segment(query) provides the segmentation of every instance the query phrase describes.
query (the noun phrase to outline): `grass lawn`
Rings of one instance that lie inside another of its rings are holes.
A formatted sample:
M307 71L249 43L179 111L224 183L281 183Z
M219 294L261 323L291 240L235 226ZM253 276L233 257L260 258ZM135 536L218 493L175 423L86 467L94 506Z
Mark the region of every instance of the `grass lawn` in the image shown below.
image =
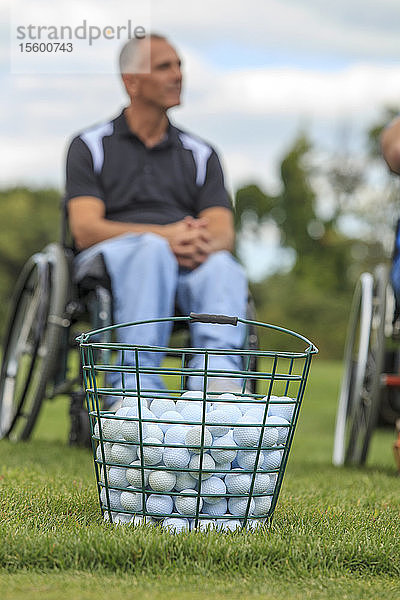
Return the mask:
M246 598L281 599L286 598L400 599L400 539L399 480L391 451L395 432L378 430L374 435L367 466L362 469L336 469L331 464L333 432L341 365L316 358L314 362L284 482L272 525L268 531L222 534L214 532L173 535L151 528L114 527L103 523L98 505L92 460L88 450L67 447L67 403L63 398L45 405L32 440L24 445L0 441L0 600L58 598L96 599L116 595L125 598L194 598Z

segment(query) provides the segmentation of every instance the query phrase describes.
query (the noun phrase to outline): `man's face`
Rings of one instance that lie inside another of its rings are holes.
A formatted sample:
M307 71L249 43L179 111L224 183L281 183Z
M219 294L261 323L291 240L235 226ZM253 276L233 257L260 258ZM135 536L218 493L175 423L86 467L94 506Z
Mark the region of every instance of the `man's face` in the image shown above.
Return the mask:
M153 39L143 42L143 52L148 52L151 46L150 65L150 73L141 73L133 76L133 80L132 96L143 103L152 105L165 110L180 104L180 98L182 82L181 63L180 59L173 47L166 40ZM129 88L127 92L131 94Z

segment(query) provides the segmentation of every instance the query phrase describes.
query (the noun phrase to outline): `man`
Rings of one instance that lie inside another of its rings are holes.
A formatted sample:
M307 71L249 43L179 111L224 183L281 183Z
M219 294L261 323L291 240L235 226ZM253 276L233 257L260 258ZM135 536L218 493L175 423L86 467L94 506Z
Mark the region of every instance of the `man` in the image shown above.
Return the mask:
M166 115L169 109L180 104L182 80L181 63L178 54L163 36L153 35L142 40L131 40L124 45L120 57L121 77L131 102L117 118L87 130L73 139L68 152L66 190L70 228L77 247L81 251L77 258L78 277L96 254L102 253L111 281L114 301L114 321L118 323L173 316L176 302L184 315L193 312L226 313L244 318L247 299L247 283L242 269L230 254L234 241L232 209L224 184L222 171L215 151L205 142L173 126ZM195 347L236 349L243 347L244 327L196 323L192 325L192 340ZM170 324L121 328L119 333L121 342L160 346L168 345ZM213 357L211 366L225 369L240 368L239 357ZM159 389L163 386L157 375L142 376L142 386ZM156 366L161 355L149 353L146 357L149 366ZM201 362L198 356L190 366L201 369ZM193 377L189 385L194 388L200 387L200 382ZM145 61L149 59L150 71L145 73ZM135 382L133 377L128 384L134 388Z
M393 173L400 174L400 117L396 117L383 131L381 137L381 147L383 156L389 168ZM391 280L396 300L396 318L400 310L400 221L398 221L396 233L395 245L391 273Z

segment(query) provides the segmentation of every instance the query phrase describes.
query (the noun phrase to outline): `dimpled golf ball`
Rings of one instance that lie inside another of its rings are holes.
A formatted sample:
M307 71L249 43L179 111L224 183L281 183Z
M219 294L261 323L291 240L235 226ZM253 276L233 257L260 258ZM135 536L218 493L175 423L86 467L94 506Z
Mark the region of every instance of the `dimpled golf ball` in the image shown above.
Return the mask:
M126 468L126 478L129 483L132 486L136 488L142 488L142 468ZM149 475L151 471L148 469L144 469L144 486L146 487L148 484ZM141 460L136 460L131 463L131 466L141 467Z
M163 520L162 525L163 528L168 530L172 533L179 533L189 531L190 527L189 520L185 518L168 517Z
M257 469L260 469L264 462L264 455L261 450L257 461L257 450L239 450L237 454L237 462L239 467L246 470L253 470L257 463Z
M240 529L241 528L241 524L239 520L235 519L220 519L216 521L216 528L220 531L235 531Z
M226 492L226 486L223 480L215 476L213 476L208 479L201 482L201 494L204 500L208 502L208 504L215 504L220 501Z
M142 451L143 453L143 465L157 465L162 461L163 457L163 448L159 446L160 442L157 438L147 437L149 438L145 438L143 446L143 452L139 446L137 452L138 458L142 460Z
M147 433L146 437L156 438L157 439L162 443L164 440L164 434L162 430L159 426L154 423L146 423L146 427Z
M246 526L246 529L251 530L256 530L260 528L264 528L268 521L269 520L261 518L257 519L251 518L253 519L248 519Z
M117 513L113 518L113 523L116 525L128 524L131 523L132 518L132 514L121 513Z
M266 493L269 488L270 484L270 475L267 473L259 473L255 476L255 480L253 489L253 493L256 494Z
M175 490L179 492L185 489L195 489L197 486L197 482L189 473L185 471L181 472L176 472L176 477Z
M273 473L271 473L270 475L269 473L270 481L268 488L265 491L266 494L272 494L274 493L277 480L277 474Z
M227 508L228 504L226 499L222 498L218 503L210 504L204 501L202 512L209 515L213 517L217 517L222 516L227 513Z
M104 442L103 445L104 455L105 461L106 463L111 462L112 462L111 454L111 450L112 444L109 442ZM102 446L99 442L99 444L96 450L96 457L99 461L103 462Z
M286 443L289 431L289 426L290 426L289 422L285 419L281 417L274 416L270 416L267 420L269 424L275 425L279 425L276 428L278 432L278 436L277 445L283 445Z
M237 516L245 516L250 498L246 497L233 497L228 500L228 509L231 514ZM250 501L248 515L250 515L254 512L255 504L253 497Z
M218 408L206 414L206 422L211 433L213 437L220 437L226 435L229 431L230 427L225 423L229 423L229 415L223 410Z
M175 411L175 402L171 399L155 398L150 405L150 409L153 414L158 418L160 418L162 414L168 411Z
M130 396L132 397L125 396L122 400L122 407L132 407L137 409L135 410L138 410L139 400L136 396ZM148 409L148 402L147 398L142 397L140 401L141 408L145 408Z
M254 507L253 514L257 516L266 516L268 513L270 509L272 501L270 496L262 496L254 498Z
M129 491L122 491L120 500L121 504L125 510L128 510L134 512L138 512L142 510L143 506L143 494L139 492Z
M182 469L188 466L190 459L190 454L188 450L184 447L172 448L164 448L163 461L166 467L173 469Z
M274 446L278 441L279 436L279 432L278 428L272 427L271 417L267 417L266 421L266 425L269 427L264 427L262 438L262 445L267 447Z
M165 434L165 432L174 424L167 421L177 422L182 421L182 415L178 412L175 410L169 410L165 412L159 417L159 426Z
M156 470L151 472L149 476L148 483L152 490L162 492L167 492L171 491L174 487L176 483L176 477L175 473L170 472L166 471Z
M147 512L148 512L157 516L161 516L171 514L173 510L173 499L168 495L158 495L152 494L147 498L146 505Z
M105 418L101 420L103 438L113 441L123 440L123 436L121 430L122 421L118 419L110 418Z
M233 437L236 443L239 447L246 448L254 448L258 446L260 439L260 426L252 426L256 424L253 418L246 413L239 419L237 423L241 427L238 426L233 429ZM250 425L247 427L241 426L246 424Z
M291 422L294 413L295 407L294 399L286 396L282 396L280 397L274 397L274 403L270 404L268 411L268 416L275 416L280 417L285 419L289 422Z
M230 432L223 436L214 438L213 447L210 451L211 456L213 457L216 463L223 463L232 462L236 458L237 454L237 450L235 450L236 444ZM228 449L220 448L220 446L224 447L225 445Z
M242 414L240 408L236 404L221 402L219 404L215 403L216 407L214 408L225 411L227 415L228 422L233 424L237 422L241 418ZM224 394L218 398L222 398L225 394ZM227 394L229 397L232 394Z
M142 440L146 437L148 437L148 427L147 423L141 423L141 425L138 421L128 420L122 421L121 430L122 435L125 440L130 442L139 443L141 434ZM140 426L142 430L140 434Z
M198 496L196 491L192 489L186 489L181 491L181 495L175 497L175 507L178 512L183 515L190 515L194 516L196 512L198 500L199 500L199 512L201 511L203 504L202 498L198 499Z
M203 415L203 407L198 404L189 404L182 409L181 414L182 419L189 423L201 423Z
M117 443L112 445L111 450L111 457L113 462L121 464L127 465L136 459L137 455L136 447L132 445L119 444Z
M221 471L215 472L214 475L222 479L224 479L227 473L231 471L232 469L232 463L230 462L226 462L222 463L216 463L216 468L217 468Z
M215 462L210 454L204 453L203 456L201 480L207 479L211 477L213 473L202 472L205 470L215 470ZM198 471L200 467L201 455L194 454L190 460L189 464L189 468ZM200 475L199 472L192 472L191 475L194 479L199 479Z
M179 444L184 445L185 443L186 434L188 430L188 426L180 424L181 425L173 425L165 432L164 439L164 444Z
M264 461L262 465L262 469L267 471L272 470L278 469L280 466L282 458L282 451L278 450L265 450L264 453Z
M251 484L251 475L243 472L241 469L234 469L231 473L227 474L225 478L225 482L227 490L230 494L246 494L249 492Z
M108 472L108 483L110 486L123 487L128 487L129 483L126 477L126 469L122 467L111 467Z
M123 510L120 500L121 496L121 491L112 489L109 489L108 492L109 493L110 505L109 507L111 510L119 512ZM104 507L108 508L106 488L102 488L100 495L101 501Z
M205 426L203 435L203 426L193 426L188 429L186 433L185 440L185 444L190 447L189 451L198 455L201 451L202 438L203 436L203 447L212 445L213 440L212 436L209 430ZM199 446L196 448L192 446Z

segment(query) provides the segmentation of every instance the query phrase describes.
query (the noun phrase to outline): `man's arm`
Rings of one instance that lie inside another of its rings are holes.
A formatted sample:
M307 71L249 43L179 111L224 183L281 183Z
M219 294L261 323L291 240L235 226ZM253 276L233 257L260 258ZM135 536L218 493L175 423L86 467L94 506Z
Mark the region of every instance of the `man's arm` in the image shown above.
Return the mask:
M400 174L400 118L396 118L383 132L381 136L381 142L382 154L392 172Z
M168 242L180 266L192 269L202 263L212 251L211 244L211 236L207 228L207 221L201 218L195 219L188 217L178 222L166 225L131 223L113 221L105 218L105 209L103 201L98 198L90 196L79 196L71 199L68 203L69 226L77 248L82 250L102 241L127 233L144 233L149 232L157 234L165 238Z
M206 220L206 228L209 234L210 240L210 251L215 252L221 250L227 250L231 252L233 250L235 237L233 215L231 210L224 207L217 206L205 209L199 213L199 218Z

